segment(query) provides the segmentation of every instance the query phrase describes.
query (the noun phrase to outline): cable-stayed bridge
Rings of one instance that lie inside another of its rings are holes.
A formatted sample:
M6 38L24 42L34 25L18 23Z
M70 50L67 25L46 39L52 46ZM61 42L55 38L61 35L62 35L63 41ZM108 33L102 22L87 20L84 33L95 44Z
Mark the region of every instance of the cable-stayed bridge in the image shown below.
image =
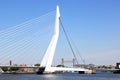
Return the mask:
M55 18L56 12L57 11L53 10L37 18L33 19L30 20L18 25L2 29L0 29L0 65L8 65L10 64L9 61L12 61L12 64L31 64L31 65L39 63L40 64L42 58L48 46L54 31ZM63 48L65 47L67 43L66 42L62 42L64 45L64 46L61 45L61 42L60 45L59 44L58 42L58 46L61 46L62 46L64 52L65 50L66 52L66 48ZM60 34L60 38L59 39L63 40L64 38L63 36L62 38ZM61 59L59 59L59 64L61 61ZM60 52L58 53L64 53L59 50ZM61 30L60 33L61 34ZM60 58L62 58L61 56ZM72 56L71 58L73 58ZM60 48L61 50L61 47Z
M56 11L53 11L47 14L42 16L35 19L33 19L21 24L14 27L11 27L0 31L0 49L1 55L0 57L1 61L0 63L3 62L10 60L14 61L14 63L23 63L27 61L29 63L34 63L32 64L38 63L41 61L41 64L38 72L39 74L48 73L52 73L58 71L79 71L77 72L84 71L90 71L90 70L83 68L76 68L56 67L52 67L53 59L55 54L55 50L58 42L59 34L59 22L61 21L60 17L60 13L59 8L57 5ZM25 67L33 68L37 67L32 65L23 66L20 66L8 65L2 64L0 67L12 67L27 68ZM68 37L67 36L67 40L70 46L70 48L72 51L74 57L76 61L77 64L78 62ZM40 60L39 52L40 53L45 53L42 59L43 60ZM42 44L50 45L46 48ZM45 32L49 33L46 36ZM64 32L65 32L64 28L63 28ZM62 28L63 26L63 24L62 23ZM45 42L49 41L48 42L48 43ZM47 26L47 30L46 28ZM48 36L49 34L49 38Z

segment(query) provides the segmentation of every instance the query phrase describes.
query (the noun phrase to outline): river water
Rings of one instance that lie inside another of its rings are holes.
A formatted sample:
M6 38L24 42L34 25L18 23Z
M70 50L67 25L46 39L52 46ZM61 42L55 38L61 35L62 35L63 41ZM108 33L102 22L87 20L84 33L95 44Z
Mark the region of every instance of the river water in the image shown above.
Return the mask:
M62 74L50 74L44 75L30 74L0 74L0 80L120 80L120 74L105 73L93 74L84 74L70 73L66 73Z

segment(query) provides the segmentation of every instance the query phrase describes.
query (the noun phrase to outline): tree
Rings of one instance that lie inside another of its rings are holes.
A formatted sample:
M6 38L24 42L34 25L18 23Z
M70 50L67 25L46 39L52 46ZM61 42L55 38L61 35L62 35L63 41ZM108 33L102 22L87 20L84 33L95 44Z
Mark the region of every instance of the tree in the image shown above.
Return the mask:
M16 67L3 67L1 68L4 72L9 71L16 71L20 69Z
M33 66L38 66L39 68L40 64L36 64Z
M8 67L3 67L1 68L4 72L9 71Z
M17 67L11 67L10 70L12 71L16 71L20 69Z
M64 67L64 65L58 65L55 67Z

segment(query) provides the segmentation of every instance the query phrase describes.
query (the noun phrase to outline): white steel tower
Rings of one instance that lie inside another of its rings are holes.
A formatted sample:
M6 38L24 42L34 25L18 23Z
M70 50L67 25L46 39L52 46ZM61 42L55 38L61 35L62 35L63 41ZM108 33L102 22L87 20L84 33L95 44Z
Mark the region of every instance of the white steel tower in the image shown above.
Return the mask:
M45 54L43 58L41 63L41 67L45 67L45 71L52 71L51 68L52 62L54 55L57 43L59 35L59 19L60 17L59 6L57 6L56 11L55 23L54 27L54 31L51 41Z

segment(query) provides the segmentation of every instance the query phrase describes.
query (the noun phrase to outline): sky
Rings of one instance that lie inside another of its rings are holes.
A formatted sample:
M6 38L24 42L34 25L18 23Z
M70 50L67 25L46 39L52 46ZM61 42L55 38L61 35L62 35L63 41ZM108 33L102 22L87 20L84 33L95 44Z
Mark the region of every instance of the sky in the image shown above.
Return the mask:
M69 35L70 33L72 39L76 45L85 62L85 63L89 64L104 65L113 65L117 64L115 63L120 61L119 59L120 53L120 36L119 38L120 32L120 1L118 0L0 0L0 30L1 30L17 25L26 21L40 16L53 10L55 10L57 4L60 8L61 19L63 22L63 23L69 32ZM62 46L64 45L60 44L61 48L61 51L58 50L57 52L59 53L63 53ZM62 55L64 56L68 56L68 53L64 54ZM60 55L58 53L58 55L56 57Z

